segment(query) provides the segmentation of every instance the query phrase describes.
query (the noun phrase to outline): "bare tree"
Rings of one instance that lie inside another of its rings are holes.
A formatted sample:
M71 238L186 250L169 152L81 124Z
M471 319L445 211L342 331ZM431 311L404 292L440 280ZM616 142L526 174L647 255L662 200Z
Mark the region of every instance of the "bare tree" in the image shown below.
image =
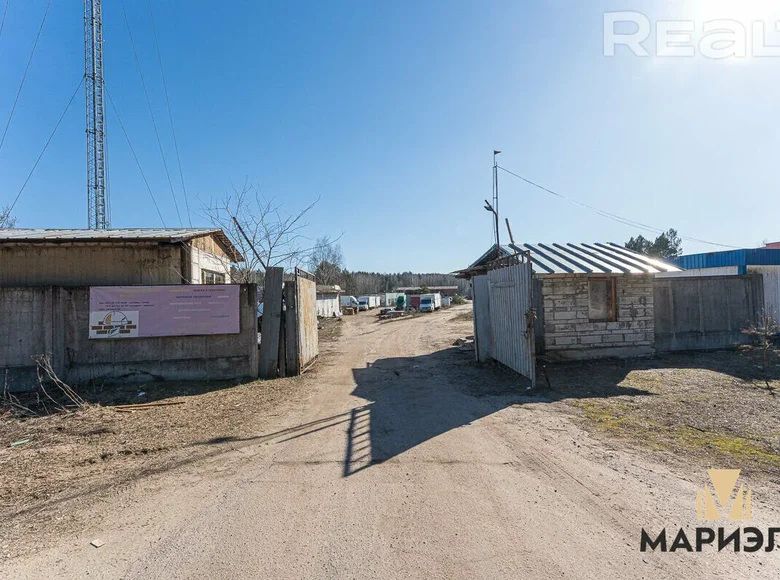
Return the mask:
M7 205L0 209L0 229L13 229L16 225L18 220L11 215L11 207Z
M257 281L258 273L270 267L282 266L288 268L305 262L313 248L306 246L307 239L303 233L308 224L304 218L319 200L319 198L297 213L287 214L283 212L282 205L273 198L266 198L257 187L246 181L241 189L232 186L232 191L227 192L223 198L211 201L209 205L203 207L203 211L213 226L222 229L244 258L243 262L232 267L233 281L237 283L251 283Z
M311 272L315 274L318 282L327 285L341 284L342 270L344 263L343 254L340 245L326 236L317 239L309 259L308 265Z

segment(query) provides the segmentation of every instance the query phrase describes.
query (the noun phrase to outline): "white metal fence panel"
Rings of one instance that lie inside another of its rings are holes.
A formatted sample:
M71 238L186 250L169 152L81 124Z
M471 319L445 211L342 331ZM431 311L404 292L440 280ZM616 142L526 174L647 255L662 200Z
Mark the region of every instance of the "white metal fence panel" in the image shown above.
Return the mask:
M479 362L486 362L491 356L491 346L492 340L490 322L490 300L487 275L475 276L472 280L472 294L473 316L476 360Z
M747 266L748 273L759 273L763 275L764 298L764 308L765 312L776 320L780 320L780 267L776 266Z
M489 315L492 338L491 351L492 358L525 376L535 385L535 348L532 291L532 265L530 261L525 261L518 264L489 271L487 275L489 295Z

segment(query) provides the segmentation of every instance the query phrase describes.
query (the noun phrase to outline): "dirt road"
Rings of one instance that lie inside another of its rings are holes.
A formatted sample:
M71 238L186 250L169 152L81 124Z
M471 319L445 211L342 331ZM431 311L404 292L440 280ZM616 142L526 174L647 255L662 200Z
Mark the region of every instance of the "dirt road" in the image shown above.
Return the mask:
M305 380L312 382L312 396L265 425L262 431L231 442L225 453L169 473L151 477L99 504L88 506L91 525L32 556L0 563L3 578L128 578L133 579L252 578L777 578L780 574L777 553L640 553L640 529L696 527L695 497L706 473L677 473L632 453L607 449L579 429L552 403L525 396L510 374L476 366L472 353L452 346L455 339L472 333L462 306L445 312L381 324L367 313L345 318L342 338L328 346L318 370ZM775 499L755 492L752 525L765 529L780 522ZM106 543L98 550L88 544L97 537Z

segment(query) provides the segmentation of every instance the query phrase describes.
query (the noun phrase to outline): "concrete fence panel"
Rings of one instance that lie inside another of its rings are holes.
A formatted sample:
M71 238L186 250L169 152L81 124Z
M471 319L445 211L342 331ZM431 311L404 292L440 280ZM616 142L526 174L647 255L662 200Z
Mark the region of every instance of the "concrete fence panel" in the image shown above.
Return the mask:
M757 320L757 315L764 306L762 276L742 276L711 276L668 278L656 278L654 282L655 328L655 347L657 351L708 350L732 347L736 345L750 343L753 339L741 331Z
M256 378L258 373L258 357L256 319L256 285L241 285L239 306L240 334L134 338L89 340L89 287L38 287L0 288L0 371L7 371L11 390L25 390L34 385L36 366L33 356L49 355L55 372L65 381L75 384L88 381L211 380L242 378Z

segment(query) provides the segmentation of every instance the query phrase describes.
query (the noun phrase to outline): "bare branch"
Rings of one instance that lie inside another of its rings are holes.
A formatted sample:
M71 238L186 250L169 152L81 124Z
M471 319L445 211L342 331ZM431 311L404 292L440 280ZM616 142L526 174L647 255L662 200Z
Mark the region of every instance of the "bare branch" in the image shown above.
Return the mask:
M258 282L264 271L269 267L285 264L290 265L301 262L301 256L307 251L302 247L306 237L303 232L308 225L303 219L319 201L319 196L315 201L296 213L288 215L284 212L282 204L277 202L274 198L266 198L257 186L252 185L246 180L240 189L231 183L231 190L222 198L203 206L202 211L213 226L222 229L244 258L242 263L234 265L232 277L235 282L244 283Z
M13 217L11 214L11 207L7 205L0 209L0 229L13 229L18 222L17 218Z

